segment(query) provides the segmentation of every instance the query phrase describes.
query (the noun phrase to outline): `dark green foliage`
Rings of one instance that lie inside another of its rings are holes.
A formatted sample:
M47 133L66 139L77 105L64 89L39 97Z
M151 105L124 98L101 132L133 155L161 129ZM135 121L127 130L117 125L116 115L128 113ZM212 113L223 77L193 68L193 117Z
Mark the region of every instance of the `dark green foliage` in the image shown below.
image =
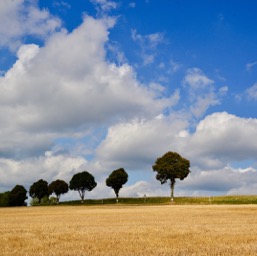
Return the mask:
M57 198L57 202L58 204L61 194L64 194L68 192L69 188L68 189L68 185L64 180L60 180L58 179L54 181L49 185L48 190L50 196L53 192L56 196Z
M7 207L11 204L9 204L10 199L9 201L10 197L10 191L6 191L8 192L0 193L0 207Z
M39 204L41 203L41 199L46 196L48 197L48 184L46 180L40 179L31 186L29 191L29 195L33 198L38 198L38 202Z
M25 201L28 197L27 196L27 191L24 187L20 185L17 185L11 190L10 195L9 202L10 206L23 206L25 205Z
M178 153L174 152L166 152L162 157L158 158L157 159L154 165L152 166L153 170L157 172L156 177L156 179L160 181L162 185L163 184L165 183L169 180L170 181L171 193L171 200L173 201L174 196L174 192L175 180L178 179L182 180L187 177L190 172L189 167L190 169L190 161L180 156Z
M70 182L69 188L72 190L78 191L82 202L84 201L85 192L88 191L92 191L97 185L97 183L95 181L94 176L86 171L83 172L79 173L78 173L73 176Z
M126 172L123 168L119 168L121 169L114 170L106 180L106 184L107 186L112 188L114 191L116 195L116 199L118 203L119 193L119 192L122 187L128 180L128 174Z

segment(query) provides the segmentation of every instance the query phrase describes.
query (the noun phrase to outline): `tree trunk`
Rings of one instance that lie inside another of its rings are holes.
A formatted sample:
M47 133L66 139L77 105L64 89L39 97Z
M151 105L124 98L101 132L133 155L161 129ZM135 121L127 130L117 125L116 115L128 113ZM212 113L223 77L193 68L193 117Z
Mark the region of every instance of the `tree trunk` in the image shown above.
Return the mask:
M175 179L171 180L170 186L171 190L171 202L175 201L174 200L174 191L175 183Z
M120 202L119 201L119 191L120 189L116 187L115 186L114 190L116 197L116 203Z
M78 190L79 194L81 198L81 203L85 203L84 202L85 191L82 191Z

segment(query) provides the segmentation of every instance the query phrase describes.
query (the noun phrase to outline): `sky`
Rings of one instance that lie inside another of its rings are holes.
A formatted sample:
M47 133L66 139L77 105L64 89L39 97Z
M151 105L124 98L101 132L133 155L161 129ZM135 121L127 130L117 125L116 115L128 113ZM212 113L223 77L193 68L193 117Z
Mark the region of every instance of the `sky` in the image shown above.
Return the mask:
M28 190L35 181L43 179L49 182L61 178L68 183L74 174L85 170L94 175L98 187L86 194L86 198L103 198L114 197L114 192L105 185L105 180L112 171L122 167L128 172L129 180L119 194L125 197L170 196L169 184L162 185L156 179L152 167L156 159L169 151L174 151L191 161L191 173L187 178L176 183L174 196L207 196L257 193L257 32L256 1L230 0L225 1L187 0L133 0L67 0L62 1L44 0L1 0L0 7L0 192L10 190L17 184L23 185ZM61 200L79 199L78 192L68 192Z

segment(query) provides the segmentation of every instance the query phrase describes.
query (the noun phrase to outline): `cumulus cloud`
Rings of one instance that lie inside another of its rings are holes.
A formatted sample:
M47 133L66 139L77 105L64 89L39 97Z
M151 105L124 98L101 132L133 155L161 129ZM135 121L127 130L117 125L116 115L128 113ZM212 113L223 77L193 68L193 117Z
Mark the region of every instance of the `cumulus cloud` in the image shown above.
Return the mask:
M28 188L33 184L36 180L43 179L50 182L56 179L65 179L68 183L73 174L77 173L77 172L82 170L87 163L85 159L81 157L61 154L59 155L52 152L46 152L45 155L35 158L27 158L21 161L17 161L12 159L0 158L0 183L1 187L8 184L10 188L18 184L22 184Z
M156 84L148 87L139 83L132 67L127 64L116 66L105 61L106 54L105 45L108 39L108 31L115 23L114 19L103 19L97 20L86 16L83 23L76 29L70 33L63 30L52 35L46 42L44 46L40 47L34 44L22 45L17 52L17 62L0 79L0 104L1 108L0 117L2 126L0 140L0 173L1 187L6 187L15 183L21 183L28 186L37 179L43 178L49 181L60 177L68 182L74 172L84 169L91 171L100 179L109 169L96 157L90 164L82 156L86 150L82 142L72 146L72 151L76 156L72 156L62 150L62 146L57 147L58 141L73 140L78 141L90 136L90 145L94 130L120 121L129 122L136 118L140 120L152 118L161 114L163 110L176 104L179 98L178 92L167 98L162 97L163 87ZM95 193L105 194L104 182L100 183ZM59 149L60 154L49 153L54 148ZM96 194L91 195L97 197Z
M2 0L0 3L0 47L8 47L13 51L17 49L22 43L23 38L28 35L33 36L44 39L51 34L57 30L61 28L61 20L53 16L46 9L40 10L37 5L37 1L12 0L14 1L6 0Z
M257 179L256 176L256 170L250 167L245 169L233 168L229 166L225 166L224 168L207 171L200 171L193 173L186 179L178 184L177 188L180 193L188 194L189 193L196 196L203 195L215 195L219 194L223 195L226 194L230 195L241 194L254 194L255 192Z
M99 146L97 150L97 157L102 161L117 165L134 167L139 170L143 166L148 166L152 164L153 159L170 150L177 151L191 159L192 165L201 169L210 170L224 167L229 163L251 159L256 159L257 153L257 146L253 139L257 136L257 119L240 118L225 112L211 114L200 121L196 128L195 132L189 133L189 123L187 122L186 115L172 116L160 116L150 120L135 120L132 122L118 124L109 128L108 133L105 139ZM135 163L131 163L131 159L136 159Z
M165 196L169 196L170 192L169 191L170 189L168 185L166 183L163 187L157 180L152 180L150 181L139 181L132 185L126 186L122 189L122 192L124 196L131 197L136 197L145 198L147 201L147 197Z
M108 29L113 26L115 21L111 19L96 20L90 17L85 17L83 24L71 33L64 31L55 34L47 41L45 46L40 48L35 45L24 45L19 48L17 55L18 60L8 72L0 80L0 102L1 107L0 118L6 129L1 130L1 139L2 151L10 152L15 146L20 149L27 150L23 145L30 134L34 134L31 138L31 144L38 144L33 140L42 141L44 145L49 146L52 139L78 129L87 129L92 126L120 120L128 120L137 117L150 117L160 114L163 109L173 104L172 99L168 98L158 98L156 91L139 83L136 78L132 67L126 64L119 66L105 62L105 44L108 39ZM9 143L3 143L7 137Z
M213 160L209 164L209 168L215 168L229 162L246 160L247 159L256 159L257 151L257 146L253 139L257 136L257 119L249 118L242 118L224 112L220 113L215 113L208 116L199 123L194 134L190 138L188 142L189 146L192 150L189 150L191 157L195 159L194 163L197 164L196 160L200 164L205 162L200 159L209 159ZM208 161L206 165L201 168L208 168ZM212 164L216 164L213 167Z
M182 117L174 120L172 117L166 118L163 116L159 116L150 120L133 120L132 122L122 123L113 126L108 129L108 133L106 137L99 146L97 150L97 158L106 166L123 166L131 170L149 169L157 157L172 149L179 150L179 146L176 141L178 137L182 138L186 132L183 133L184 129L187 128L187 121L183 120Z

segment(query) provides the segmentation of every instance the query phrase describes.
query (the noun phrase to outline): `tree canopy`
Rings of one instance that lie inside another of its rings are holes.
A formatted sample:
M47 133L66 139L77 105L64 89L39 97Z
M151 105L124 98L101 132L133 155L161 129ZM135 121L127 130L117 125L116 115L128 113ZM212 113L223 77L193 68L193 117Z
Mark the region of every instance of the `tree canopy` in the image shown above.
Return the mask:
M59 201L61 194L64 194L68 192L69 188L67 183L63 180L58 179L52 182L51 183L48 188L49 195L51 195L53 193L56 195L57 199L57 203L59 203Z
M46 180L40 179L31 186L29 191L29 195L33 198L38 198L39 202L39 204L41 203L41 199L46 196L48 196L48 184Z
M84 171L79 173L78 173L73 176L70 182L69 187L71 190L78 191L82 202L84 201L85 192L88 191L92 191L97 185L97 183L96 183L93 175L86 171Z
M171 193L171 201L175 200L174 199L174 188L176 179L178 179L182 180L187 177L190 172L189 167L190 169L190 161L185 158L181 157L178 153L174 152L166 152L162 157L158 158L157 159L155 163L152 167L153 171L157 172L156 177L156 179L160 181L162 185L163 184L165 183L169 180L170 181Z
M10 191L5 191L7 192L0 193L0 207L6 207L10 206Z
M25 201L28 197L27 196L27 190L21 185L16 185L10 192L9 198L9 202L10 206L21 206L25 205Z
M123 168L119 168L121 169L114 170L109 176L106 180L106 184L107 186L112 188L114 191L116 195L116 200L118 203L119 196L119 192L120 190L123 186L128 180L128 175L124 169Z

